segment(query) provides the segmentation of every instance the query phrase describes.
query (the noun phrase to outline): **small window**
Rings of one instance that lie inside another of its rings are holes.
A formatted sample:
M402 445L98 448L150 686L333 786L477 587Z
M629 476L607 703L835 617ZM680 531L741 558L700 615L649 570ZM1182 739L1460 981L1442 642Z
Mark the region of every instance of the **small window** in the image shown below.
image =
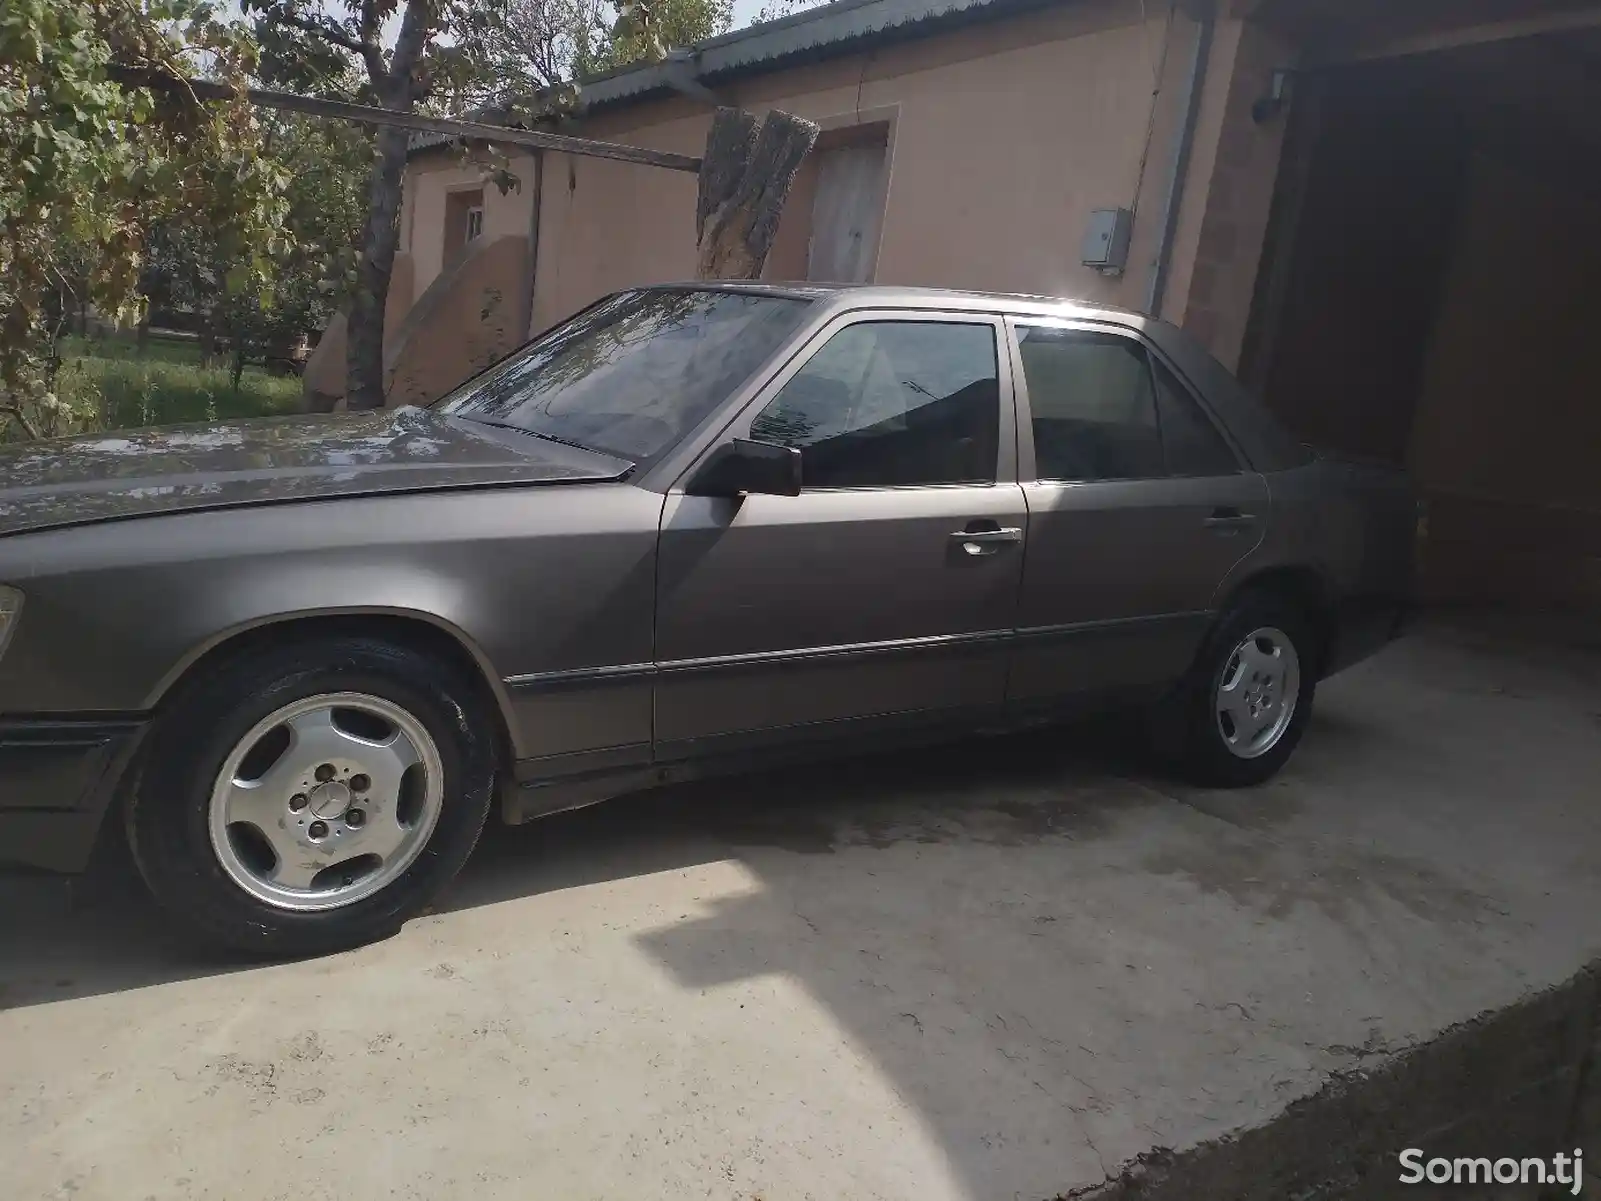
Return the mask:
M791 379L751 424L751 438L803 449L802 480L807 488L859 488L995 482L997 463L1000 394L994 328L981 324L887 321L857 323L837 333Z
M473 207L468 209L466 216L466 240L470 242L480 237L483 231L483 207Z
M1168 474L1176 476L1215 476L1237 474L1240 468L1236 456L1208 417L1171 372L1161 362L1154 362L1160 424Z
M1144 350L1128 337L1089 331L1020 325L1017 331L1031 414L1038 479L1090 481L1160 477L1166 474L1151 375Z

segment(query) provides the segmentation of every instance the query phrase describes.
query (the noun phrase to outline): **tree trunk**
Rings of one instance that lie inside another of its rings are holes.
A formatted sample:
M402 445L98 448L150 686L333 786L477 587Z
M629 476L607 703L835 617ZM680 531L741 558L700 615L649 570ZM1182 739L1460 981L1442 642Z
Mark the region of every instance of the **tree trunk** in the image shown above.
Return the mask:
M136 332L136 356L141 359L146 357L148 347L150 324L150 306L147 300L143 308Z
M753 115L724 107L717 112L709 134L700 179L697 212L698 277L704 279L759 279L798 169L818 137L818 125L778 110L770 111L758 126Z
M347 318L347 410L383 408L385 401L384 324L389 286L399 239L399 214L410 133L396 126L380 126L375 138L375 158L369 181L369 205L356 288ZM368 73L382 106L400 112L412 112L419 93L416 71L434 30L434 0L405 0L400 27L385 67L376 49L366 56Z
M369 208L358 272L358 283L350 307L347 326L347 408L351 410L382 408L385 402L384 356L384 318L391 276L399 239L399 214L408 140L407 130L383 126L376 135L376 154L368 189Z
M221 318L216 308L211 306L207 311L203 320L202 331L199 344L202 367L212 367L216 364Z

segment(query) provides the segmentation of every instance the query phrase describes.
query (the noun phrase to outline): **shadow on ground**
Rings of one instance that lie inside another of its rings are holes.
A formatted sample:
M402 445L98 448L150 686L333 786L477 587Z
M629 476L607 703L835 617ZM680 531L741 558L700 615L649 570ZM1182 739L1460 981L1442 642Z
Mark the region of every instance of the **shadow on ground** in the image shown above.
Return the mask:
M797 769L653 789L519 827L489 823L475 855L437 909L446 912L617 878L642 875L738 855L742 849L764 848L823 855L845 846L887 847L900 842L1017 845L1049 836L1089 838L1105 825L1110 809L1144 803L1088 786L1110 775L1145 774L1164 789L1183 787L1157 776L1130 736L1113 721L999 737L977 738L929 749L870 756ZM151 902L120 839L112 838L86 877L70 882L40 878L15 882L18 920L0 928L0 1010L260 967L260 960L200 949ZM1037 793L1043 785L1057 796L1042 804Z
M703 1021L714 986L778 975L798 982L939 1146L957 1197L1043 1197L1113 1175L1121 1161L1154 1146L1185 1146L1269 1118L1337 1070L1374 1064L1399 1046L1518 994L1525 981L1566 976L1592 952L1593 847L1599 824L1585 781L1601 773L1598 743L1577 736L1601 718L1601 673L1588 651L1539 659L1436 637L1406 644L1333 684L1290 771L1264 789L1231 794L1192 790L1152 771L1119 723L1106 722L642 793L512 830L494 826L433 920L416 932L419 971L446 955L490 978L509 926L473 920L503 903L668 872L694 878L690 885L615 889L607 902L580 895L568 909L573 931L526 926L528 942L568 935L581 955L611 956L625 937L679 987L648 997L602 995L608 1012L666 1004ZM255 968L189 950L114 860L71 913L41 912L0 928L0 1007L12 1009ZM748 1064L790 1054L785 1009L753 1006L727 1031ZM783 1111L761 1080L714 1080L757 1115ZM631 1071L703 1070L654 1047L630 1047ZM522 1012L532 1042L517 1053L532 1061L546 1027ZM859 1151L846 1130L824 1155ZM641 913L659 895L673 896L672 911ZM273 986L265 973L237 992Z

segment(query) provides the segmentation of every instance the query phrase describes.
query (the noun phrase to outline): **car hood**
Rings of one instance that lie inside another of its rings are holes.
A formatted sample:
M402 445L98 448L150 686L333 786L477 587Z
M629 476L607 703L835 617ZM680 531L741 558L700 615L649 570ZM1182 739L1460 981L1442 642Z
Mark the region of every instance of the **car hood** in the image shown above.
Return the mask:
M626 460L417 408L157 428L0 446L0 535L97 521L181 511L349 496L478 486L568 483L619 479L634 465Z

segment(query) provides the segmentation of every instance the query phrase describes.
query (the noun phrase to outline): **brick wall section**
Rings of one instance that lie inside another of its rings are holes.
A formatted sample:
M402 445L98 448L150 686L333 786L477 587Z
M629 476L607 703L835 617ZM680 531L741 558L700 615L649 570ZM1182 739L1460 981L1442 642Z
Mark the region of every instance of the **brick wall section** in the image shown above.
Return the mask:
M1601 1190L1601 1072L1596 1068L1601 1030L1601 965L1592 965L1565 983L1505 1009L1468 1021L1366 1073L1342 1074L1265 1125L1179 1153L1159 1151L1141 1157L1104 1185L1074 1192L1057 1201L1361 1201L1525 1201L1571 1195L1571 1186L1538 1186L1401 1184L1398 1157L1403 1148L1420 1148L1425 1160L1435 1157L1550 1157L1582 1146L1588 1171L1582 1195Z
M1291 64L1294 52L1271 34L1246 20L1220 20L1210 58L1192 165L1186 183L1184 207L1200 206L1199 226L1181 221L1169 297L1162 314L1198 336L1227 367L1236 368L1245 334L1279 165L1284 126L1282 116L1258 126L1250 114L1253 103L1268 92L1273 69Z

